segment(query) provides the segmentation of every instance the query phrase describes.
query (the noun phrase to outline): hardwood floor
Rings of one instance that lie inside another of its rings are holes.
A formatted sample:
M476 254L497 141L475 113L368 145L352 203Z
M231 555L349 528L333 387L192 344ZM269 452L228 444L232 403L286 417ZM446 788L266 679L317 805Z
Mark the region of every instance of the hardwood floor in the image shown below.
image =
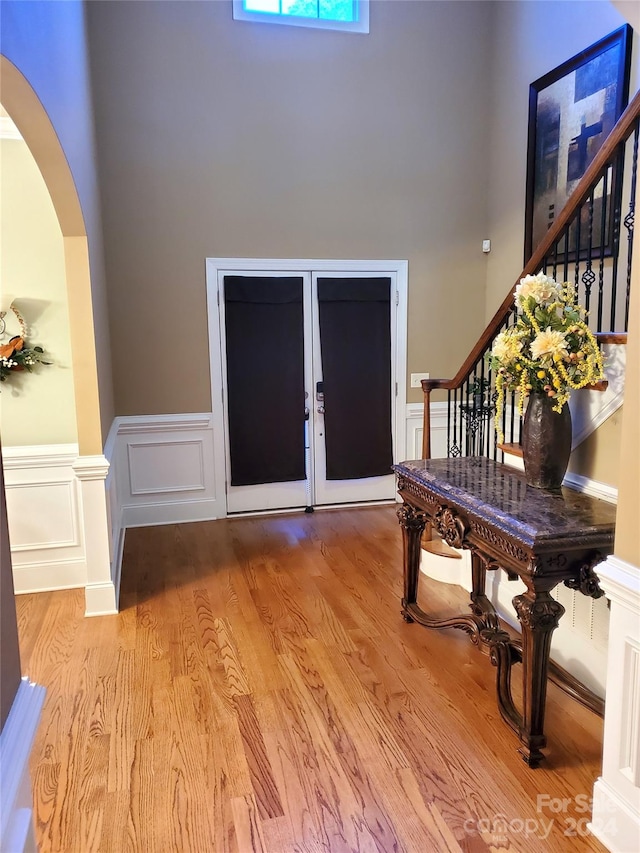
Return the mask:
M400 618L401 538L393 506L136 529L127 532L119 616L84 619L82 590L17 597L23 671L48 691L31 765L38 842L42 851L158 851L301 853L467 851L604 851L586 829L592 786L599 772L603 721L549 685L547 761L531 771L516 753L516 739L499 717L494 696L495 670L460 631L434 632ZM466 593L436 584L438 608L466 608Z

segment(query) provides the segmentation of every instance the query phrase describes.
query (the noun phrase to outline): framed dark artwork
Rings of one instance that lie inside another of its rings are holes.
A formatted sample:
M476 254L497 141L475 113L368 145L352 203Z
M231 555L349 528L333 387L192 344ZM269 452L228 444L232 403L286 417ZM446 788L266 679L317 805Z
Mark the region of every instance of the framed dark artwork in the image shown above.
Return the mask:
M628 103L632 28L625 25L537 80L530 85L525 231L525 264L557 217ZM604 224L597 234L588 236L588 225L585 221L580 229L575 224L567 242L559 246L559 253L576 255L577 232L580 231L580 252L590 247L609 256L612 252L612 206L619 200L622 165L614 168L595 189L593 219ZM586 204L582 213L583 218L590 217Z

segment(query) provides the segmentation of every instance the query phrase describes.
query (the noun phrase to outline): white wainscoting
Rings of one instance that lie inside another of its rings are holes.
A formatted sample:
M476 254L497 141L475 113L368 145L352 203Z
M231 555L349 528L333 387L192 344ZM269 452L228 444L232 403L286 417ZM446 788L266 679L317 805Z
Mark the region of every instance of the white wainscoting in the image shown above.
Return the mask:
M117 588L114 582L114 568L109 549L105 485L109 464L104 456L80 456L77 444L5 447L2 451L5 479L6 500L15 592L19 594L81 587L85 587L86 615L94 615L117 612Z
M224 472L221 480L214 454L212 414L196 414L120 417L114 422L108 443L113 469L112 478L108 485L113 550L122 549L122 530L129 527L209 520L225 516Z
M422 403L414 403L406 405L406 459L422 459L423 423L423 417L424 407ZM448 406L446 402L431 403L430 409L431 427L431 458L444 458L447 454L447 410Z
M611 603L611 622L603 749L603 772L594 785L593 814L590 830L614 853L636 853L640 848L640 567L624 562L614 555L608 558L599 571L602 585Z
M16 593L24 593L85 586L87 571L81 498L73 466L79 456L77 444L26 447L5 447L2 452L5 475L7 510L15 589Z

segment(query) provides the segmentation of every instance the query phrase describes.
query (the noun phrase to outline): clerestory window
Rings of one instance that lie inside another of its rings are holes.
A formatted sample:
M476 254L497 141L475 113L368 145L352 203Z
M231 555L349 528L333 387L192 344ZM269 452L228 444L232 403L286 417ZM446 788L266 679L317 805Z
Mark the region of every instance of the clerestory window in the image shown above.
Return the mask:
M254 21L326 29L330 29L365 33L369 33L369 0L233 0L233 16L235 20Z

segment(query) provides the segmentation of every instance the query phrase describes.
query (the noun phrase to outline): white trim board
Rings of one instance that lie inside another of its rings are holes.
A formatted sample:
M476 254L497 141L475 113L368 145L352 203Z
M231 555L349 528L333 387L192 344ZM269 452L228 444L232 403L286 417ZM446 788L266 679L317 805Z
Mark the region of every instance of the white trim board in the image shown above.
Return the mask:
M2 769L0 776L0 850L15 853L36 850L32 825L33 804L29 771L29 759L46 693L45 688L29 682L27 678L23 678L19 686L7 719L0 735L0 765Z

